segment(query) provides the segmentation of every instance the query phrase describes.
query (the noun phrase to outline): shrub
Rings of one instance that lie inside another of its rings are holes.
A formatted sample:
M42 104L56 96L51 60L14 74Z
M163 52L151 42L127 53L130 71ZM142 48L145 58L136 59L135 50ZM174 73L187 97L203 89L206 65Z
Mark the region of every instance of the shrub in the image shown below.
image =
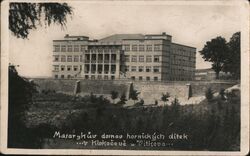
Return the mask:
M221 97L222 100L225 100L225 90L226 89L222 88L219 93Z
M211 87L210 87L206 90L205 95L207 100L210 101L213 99L213 93Z
M111 91L110 95L111 93L111 98L113 101L114 104L114 101L117 97L118 99L118 92L116 91Z
M168 99L170 96L171 95L167 92L165 95L163 92L161 99L163 102L164 100L164 105L166 105L166 102L170 100Z
M139 102L135 103L135 106L143 106L144 102L144 100L142 98Z

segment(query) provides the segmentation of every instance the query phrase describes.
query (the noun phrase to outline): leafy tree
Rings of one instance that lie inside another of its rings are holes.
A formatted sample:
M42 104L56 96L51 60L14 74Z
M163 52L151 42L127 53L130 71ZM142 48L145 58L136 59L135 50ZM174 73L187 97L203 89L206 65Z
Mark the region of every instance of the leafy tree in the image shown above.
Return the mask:
M209 101L211 101L213 98L213 93L211 87L210 87L206 90L205 95L206 99Z
M113 101L113 105L115 103L114 101L117 97L118 99L118 92L116 91L111 91L111 98Z
M216 73L216 79L220 78L219 77L219 72L223 69L225 60L226 59L229 52L229 49L226 42L225 38L219 36L215 38L210 41L206 42L205 46L203 48L200 52L200 55L201 53L203 60L204 58L206 62L207 61L212 62L212 68Z
M71 15L73 12L71 7L66 3L10 3L9 6L9 30L18 38L28 38L29 33L31 29L36 29L37 25L41 25L41 21L43 21L44 22L46 26L50 26L52 23L59 24L64 28L67 21L66 17L68 16L66 15Z
M170 96L171 95L167 92L166 94L162 93L162 95L161 100L164 101L164 105L166 105L166 102L170 100L168 99Z
M225 72L230 72L235 79L240 79L240 59L241 55L240 50L240 36L241 36L240 32L235 32L237 33L234 33L230 39L230 40L227 45L228 45L229 49L229 53L226 58L223 70Z

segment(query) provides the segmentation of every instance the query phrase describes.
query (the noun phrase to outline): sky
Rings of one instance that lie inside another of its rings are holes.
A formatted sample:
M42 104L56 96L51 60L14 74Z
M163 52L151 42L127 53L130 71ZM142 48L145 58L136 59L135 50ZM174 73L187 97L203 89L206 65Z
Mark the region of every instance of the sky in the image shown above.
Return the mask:
M111 2L107 3L94 2L88 3L68 3L73 9L74 14L72 16L68 16L66 28L62 29L60 25L51 25L50 27L38 26L38 28L30 32L28 39L18 39L10 33L9 44L9 62L19 66L17 69L20 75L31 77L48 77L52 75L52 40L61 39L67 34L72 35L81 35L88 36L92 39L98 39L115 34L130 34L134 33L149 34L158 34L164 32L172 36L172 40L173 42L190 46L196 47L196 68L199 69L210 68L211 64L208 62L204 62L198 51L201 51L206 42L218 36L222 36L228 41L235 32L240 31L241 26L240 11L238 6L224 5L178 5L163 3L165 4L152 3L144 1L137 3L126 2L114 3Z

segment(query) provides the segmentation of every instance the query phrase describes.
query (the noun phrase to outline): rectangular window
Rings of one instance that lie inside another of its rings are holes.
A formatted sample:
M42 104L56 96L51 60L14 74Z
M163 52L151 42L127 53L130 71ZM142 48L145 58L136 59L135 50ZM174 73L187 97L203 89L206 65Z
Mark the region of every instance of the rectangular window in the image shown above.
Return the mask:
M104 77L105 80L108 80L109 78L106 74Z
M126 72L129 71L129 66L125 66L125 70Z
M132 76L131 79L134 80L135 80L135 76Z
M74 62L79 62L79 56L75 55L77 56L74 56Z
M139 45L139 51L144 51L144 45Z
M85 46L83 45L81 45L81 52L85 51Z
M158 81L158 77L154 77L154 81Z
M67 62L72 62L72 56L67 56Z
M66 62L66 57L67 56L63 55L61 57L61 62Z
M147 45L147 49L145 50L149 51L152 51L152 45Z
M64 75L61 75L61 78L64 79Z
M158 66L154 66L154 67L153 71L156 72L160 72L160 67Z
M151 66L146 66L146 72L151 72Z
M161 45L154 45L154 51L161 51Z
M144 71L144 67L143 66L139 66L139 72L143 72Z
M129 55L125 55L125 62L130 62L130 56Z
M141 76L139 76L139 80L143 80L143 77Z
M65 66L63 65L61 65L61 71L64 71L65 70Z
M66 45L61 45L61 52L66 52Z
M78 66L74 66L73 68L75 72L76 71L78 70Z
M160 56L154 56L154 62L160 62Z
M132 62L137 62L137 56L135 55L133 55L131 61Z
M80 62L82 62L82 55L80 55Z
M146 77L146 80L149 81L150 81L150 77Z
M68 48L68 52L72 52L73 48L72 50L72 45L68 45L67 48Z
M70 71L71 70L71 66L67 66L67 71Z
M55 45L53 46L54 48L54 52L60 52L60 45Z
M58 75L55 75L54 78L57 79L58 79Z
M144 56L139 56L139 62L144 62Z
M59 55L54 55L54 62L59 62Z
M152 56L146 56L146 62L152 62Z
M79 52L79 45L74 45L74 52Z
M132 45L132 51L137 51L137 45Z
M59 71L59 65L54 65L54 71Z
M98 53L104 52L103 51L103 49L102 48L98 48Z
M136 66L131 66L131 71L134 72L136 71Z
M126 51L130 51L130 45L124 45L124 50Z

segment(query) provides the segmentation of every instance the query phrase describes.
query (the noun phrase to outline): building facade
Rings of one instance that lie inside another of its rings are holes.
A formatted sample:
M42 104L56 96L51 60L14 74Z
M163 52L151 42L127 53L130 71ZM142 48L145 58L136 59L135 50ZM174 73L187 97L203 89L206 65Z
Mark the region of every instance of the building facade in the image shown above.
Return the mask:
M89 37L83 36L72 36L66 35L63 40L53 40L53 69L52 73L54 78L59 79L68 79L72 78L113 80L116 79L127 79L143 81L156 81L171 80L175 81L190 80L194 79L195 70L196 48L178 44L172 42L172 36L163 33L161 34L152 34L148 35L136 34L117 34L98 40L90 40Z

